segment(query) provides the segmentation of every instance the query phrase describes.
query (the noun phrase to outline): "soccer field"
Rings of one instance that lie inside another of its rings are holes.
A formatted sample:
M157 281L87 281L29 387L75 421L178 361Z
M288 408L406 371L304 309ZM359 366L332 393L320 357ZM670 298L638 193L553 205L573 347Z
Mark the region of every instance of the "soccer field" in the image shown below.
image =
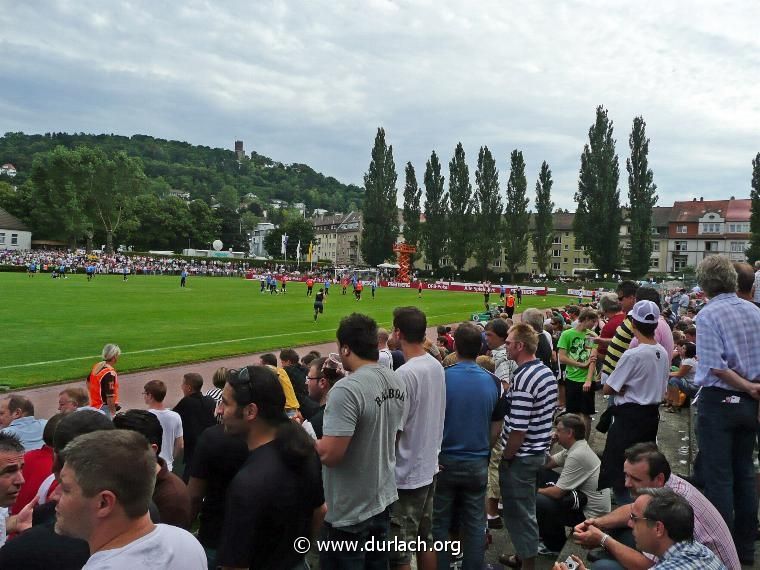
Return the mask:
M186 289L179 288L179 277L131 276L125 283L120 276L98 276L89 284L83 274L61 280L42 273L31 278L19 273L0 273L0 319L4 333L0 353L0 384L16 388L86 377L105 343L112 342L120 345L123 352L116 369L123 372L273 349L332 341L340 318L356 310L375 317L381 326L390 326L394 307L408 305L418 306L428 315L428 325L445 324L469 319L470 314L483 308L483 294L426 290L418 301L416 290L378 289L376 299L372 300L369 288L365 288L361 302L355 301L350 290L343 297L338 286L332 286L323 313L315 324L313 319L312 299L305 297L305 284L289 282L287 295L259 294L259 282L235 278L189 277ZM567 302L567 298L524 296L521 308L558 306Z

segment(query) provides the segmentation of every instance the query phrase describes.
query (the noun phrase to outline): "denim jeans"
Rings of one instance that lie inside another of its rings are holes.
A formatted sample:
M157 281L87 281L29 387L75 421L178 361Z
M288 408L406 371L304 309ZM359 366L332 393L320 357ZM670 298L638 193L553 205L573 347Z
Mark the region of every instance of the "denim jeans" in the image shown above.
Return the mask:
M754 447L758 428L758 402L746 394L717 388L703 388L700 395L698 411L699 423L698 439L704 478L704 494L721 514L731 531L740 559L754 559L754 544L757 521L758 500L753 462Z
M444 541L449 539L449 533L452 527L457 528L463 557L462 570L482 570L484 564L486 516L485 511L485 501L488 476L489 458L485 457L481 460L464 461L440 458L441 471L437 475L436 490L433 507L433 536L436 541ZM439 552L437 558L438 570L449 570L451 552ZM456 510L456 521L451 517Z
M321 570L387 570L389 566L389 557L386 544L388 539L390 524L390 516L389 509L386 510L360 523L346 527L335 528L328 523L324 523L321 539L335 541L357 541L358 547L353 550L342 550L321 551L319 565ZM363 546L367 540L372 540L376 546L372 551L364 551Z
M523 457L516 457L509 462L502 460L500 467L500 482L502 493L502 500L504 507L504 522L516 551L517 556L523 559L536 557L538 548L539 534L536 513L536 498L538 487L538 477L546 458L542 454Z

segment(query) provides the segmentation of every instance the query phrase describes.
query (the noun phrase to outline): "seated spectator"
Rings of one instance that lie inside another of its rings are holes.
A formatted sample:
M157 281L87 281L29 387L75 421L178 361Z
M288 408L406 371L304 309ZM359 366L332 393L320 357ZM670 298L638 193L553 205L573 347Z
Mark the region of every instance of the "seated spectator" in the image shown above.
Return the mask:
M346 376L338 355L332 354L330 356L312 361L307 378L307 384L310 398L319 403L319 410L313 415L311 419L304 422L304 426L310 425L314 432L317 440L322 438L323 417L329 391L335 384L339 380Z
M44 445L42 434L47 420L34 418L35 411L34 406L30 400L24 396L14 395L1 399L0 402L0 433L16 436L27 451L39 449Z
M59 393L58 408L59 412L63 414L84 410L95 410L105 414L106 412L92 406L90 406L89 396L86 389L81 387L71 387L63 390Z
M201 375L196 373L189 373L184 375L181 387L184 396L173 409L181 417L184 446L184 463L183 480L187 481L189 477L189 471L196 443L203 430L215 424L215 403L212 399L202 395L201 391L203 384L203 379Z
M225 429L228 433L245 435L250 455L231 483L228 492L224 524L218 555L218 564L224 568L275 568L292 569L304 567L304 553L292 547L299 537L311 537L312 531L320 525L326 511L321 476L321 466L312 440L297 423L290 421L285 412L285 396L276 374L270 367L249 366L230 374L223 396L222 405Z
M299 403L299 409L303 417L308 420L318 411L319 407L317 403L309 397L306 382L308 368L300 364L298 353L292 349L283 349L280 353L280 360L282 368L287 374L290 380Z
M166 464L167 470L172 471L175 458L180 456L184 448L183 426L182 419L178 413L164 407L164 401L167 390L165 383L160 380L151 380L145 384L143 393L145 402L149 411L157 417L162 427L163 437L160 447L159 454Z
M290 417L296 417L299 413L299 403L297 398L290 378L285 370L277 366L277 359L275 355L271 353L260 355L260 360L259 364L263 366L270 366L277 375L286 397L285 409Z
M43 445L40 449L28 451L24 455L22 474L25 481L20 490L17 498L10 510L11 513L18 513L36 497L42 483L51 475L54 457L53 444L53 436L58 424L62 418L64 414L55 414L46 424L43 431Z
M481 343L480 330L468 323L459 326L455 334L458 362L445 369L446 403L443 437L438 461L442 468L437 477L433 518L433 535L436 540L448 540L450 527L458 526L462 541L463 569L479 569L483 568L484 550L483 529L486 523L485 503L491 450L498 437L506 411L499 378L476 365ZM450 552L439 552L438 568L449 568Z
M190 497L185 483L176 475L168 470L166 462L160 455L163 438L163 430L159 419L149 411L134 409L116 415L113 420L114 426L118 429L131 430L142 434L148 441L158 456L158 464L159 470L157 474L152 499L158 510L161 522L167 524L181 528L189 529L192 523Z
M677 569L682 570L694 569L705 570L725 570L726 567L714 553L694 539L694 510L688 501L668 488L641 489L640 494L631 506L628 526L632 529L637 548L652 554L659 560L650 568L665 570ZM554 566L562 570L567 570L567 565L560 563ZM585 566L581 562L576 570L585 570ZM610 538L605 534L602 539L604 544ZM593 570L600 568L596 563Z
M156 454L142 434L126 430L110 430L91 433L80 436L70 443L63 452L63 465L60 475L62 493L57 509L56 532L85 540L89 543L91 555L84 568L144 568L147 560L155 567L170 570L206 570L207 564L202 547L190 533L180 528L162 524L153 525L148 511L157 471Z
M681 496L691 505L694 513L694 539L712 551L729 570L740 570L741 566L731 533L717 510L700 491L683 479L672 473L668 461L653 443L641 443L626 450L624 467L626 484L632 495L637 496L641 489L668 487ZM574 541L589 550L601 546L605 549L598 554L605 558L594 563L594 570L619 570L623 568L646 569L652 567L655 561L635 549L635 541L629 525L631 508L630 504L619 507L605 516L588 519L574 528ZM605 535L609 536L601 544Z
M191 500L192 520L199 516L198 538L206 553L209 568L216 568L217 551L225 515L225 503L228 486L248 457L249 452L243 434L226 434L223 424L219 424L205 430L199 438L191 467L188 489Z
M551 456L543 467L548 470L561 466L562 470L556 483L539 489L536 504L537 517L543 548L539 545L539 553L557 555L563 548L567 537L565 527L573 527L587 519L601 516L610 512L611 507L609 489L598 490L598 479L601 462L585 439L585 425L580 417L574 414L565 414L558 417L555 424L556 440L564 450Z
M699 388L694 382L696 371L696 344L684 341L676 346L680 357L679 367L677 371L671 371L669 375L667 397L666 395L667 404L666 411L671 412L680 411L680 401L679 392L683 392L688 401L696 395Z

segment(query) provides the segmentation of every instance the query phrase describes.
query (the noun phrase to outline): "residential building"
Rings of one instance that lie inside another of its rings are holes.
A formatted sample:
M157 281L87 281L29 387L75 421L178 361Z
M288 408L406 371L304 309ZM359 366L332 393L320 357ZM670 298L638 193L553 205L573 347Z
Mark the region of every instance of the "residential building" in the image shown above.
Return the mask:
M15 250L31 250L31 239L32 233L20 220L6 211L0 208L0 250L4 249Z
M686 202L675 202L669 219L667 265L668 271L680 272L687 268L695 268L706 256L718 253L727 255L734 261L745 261L750 238L751 199L735 199L706 201L701 198Z
M270 255L277 257L279 252L268 253L264 245L264 241L267 235L275 229L275 225L268 222L260 222L255 227L248 235L249 239L249 255L252 257L267 257Z
M16 177L17 171L14 165L10 163L4 163L0 168L0 174L4 174L10 177Z
M172 196L176 197L188 202L190 201L191 197L190 193L185 191L174 189L170 189L169 191L169 195Z
M313 219L313 225L315 233L315 241L313 253L314 259L329 259L336 265L364 265L359 245L361 240L362 222L361 212L353 211L346 214L339 213L329 216L321 216Z

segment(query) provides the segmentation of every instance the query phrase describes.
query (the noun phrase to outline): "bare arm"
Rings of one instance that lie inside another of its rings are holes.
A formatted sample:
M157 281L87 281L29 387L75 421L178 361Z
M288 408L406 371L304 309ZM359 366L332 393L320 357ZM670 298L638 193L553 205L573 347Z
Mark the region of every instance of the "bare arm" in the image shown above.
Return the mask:
M174 451L173 456L176 460L182 453L184 449L184 440L183 436L180 436L175 439L174 446Z
M590 365L590 360L586 362L577 361L569 357L565 348L559 348L559 359L562 364L574 366L578 368L586 368Z
M711 369L711 372L716 376L739 391L742 391L747 393L755 399L760 399L760 384L758 383L748 381L732 370L727 370Z
M683 377L691 371L692 367L689 365L681 365L678 370L679 371L672 372L668 375L671 377L676 377L681 378Z
M568 492L555 485L553 485L546 487L538 489L538 493L551 498L555 499L559 499L563 496Z
M605 541L604 547L618 563L628 570L646 570L655 564L641 553L634 549L624 545L608 535ZM576 526L573 535L574 542L587 549L599 547L605 534L602 530L595 526L584 523L580 525Z
M503 425L503 421L499 420L500 421L492 421L491 423L490 440L490 444L492 448L495 445L500 435Z
M195 520L199 512L206 493L207 485L206 480L194 477L191 476L188 483L188 490L191 501L191 520Z
M503 458L506 460L512 460L521 446L525 438L526 432L513 430L509 434L503 453Z
M316 441L316 447L322 464L328 467L333 467L341 463L353 436L323 436L323 438Z
M314 510L312 516L312 525L311 523L312 536L319 536L319 532L322 526L327 510L326 503L323 503L322 505Z

